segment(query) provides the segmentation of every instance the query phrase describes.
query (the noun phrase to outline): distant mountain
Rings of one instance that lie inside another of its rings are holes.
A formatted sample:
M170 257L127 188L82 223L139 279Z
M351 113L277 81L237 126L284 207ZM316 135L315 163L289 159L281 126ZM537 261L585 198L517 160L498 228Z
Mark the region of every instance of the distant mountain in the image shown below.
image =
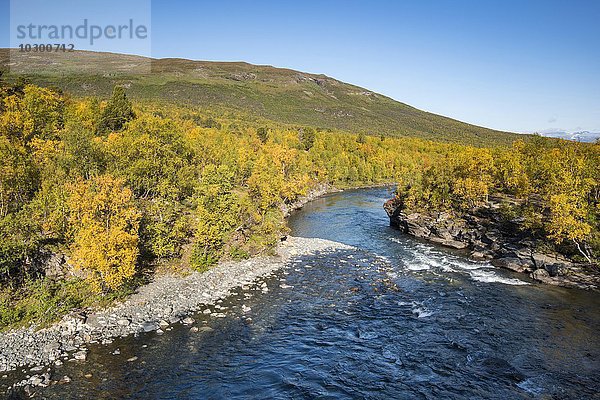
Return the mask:
M543 136L568 140L580 142L585 142L592 143L599 139L600 139L600 132L581 131L573 132L568 132L564 130L553 130L552 129L538 132Z
M45 53L43 57L33 53L18 54L10 58L8 49L0 49L0 66L16 65L20 62L36 66L36 70L43 72L25 76L36 84L57 86L74 95L108 97L115 85L123 85L131 98L154 100L214 110L233 110L280 123L334 129L357 133L403 137L417 137L439 141L484 146L495 144L508 144L522 136L517 134L488 129L420 110L375 92L322 75L262 65L254 65L243 62L214 62L179 59L150 59L130 55L81 51L70 53ZM144 75L132 73L132 67L150 61L152 72ZM117 73L96 73L106 68Z

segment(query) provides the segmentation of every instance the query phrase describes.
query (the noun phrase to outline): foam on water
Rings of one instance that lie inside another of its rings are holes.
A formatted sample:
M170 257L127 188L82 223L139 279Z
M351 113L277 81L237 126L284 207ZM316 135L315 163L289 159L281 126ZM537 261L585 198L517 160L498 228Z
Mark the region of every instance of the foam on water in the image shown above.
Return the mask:
M415 316L417 316L417 318L425 318L430 316L433 315L433 312L421 307L414 307L412 311Z
M422 302L410 301L411 302L399 301L397 304L400 306L409 306L411 310L411 313L418 318L425 318L430 316L434 314L434 312L429 310Z
M412 264L412 263L406 267L408 270L415 271L429 270L431 266L425 263Z
M421 243L410 245L394 237L388 237L388 240L402 245L407 252L411 255L410 259L405 260L405 269L411 271L421 271L434 270L449 273L455 273L466 274L474 281L486 283L497 283L509 285L528 285L529 283L519 279L504 277L499 273L494 271L497 269L489 263L472 261L450 254L442 252L434 247Z
M525 391L534 395L539 395L543 393L544 389L540 384L536 382L538 378L534 377L533 378L529 378L517 384L517 386Z
M529 285L529 283L515 278L508 278L500 276L490 271L475 270L470 272L471 277L476 281L490 283L500 283L510 285Z

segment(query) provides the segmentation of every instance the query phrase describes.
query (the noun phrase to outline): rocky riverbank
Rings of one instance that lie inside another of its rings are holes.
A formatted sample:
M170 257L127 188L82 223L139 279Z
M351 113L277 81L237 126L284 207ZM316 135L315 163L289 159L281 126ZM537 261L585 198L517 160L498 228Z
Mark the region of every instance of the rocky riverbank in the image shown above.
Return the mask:
M304 196L302 196L292 203L288 204L283 204L281 207L283 213L286 218L294 211L302 208L306 204L326 194L331 193L340 192L341 190L334 187L333 185L325 184L320 184L311 190Z
M395 184L391 182L386 183L354 186L342 189L336 188L336 187L326 183L319 184L312 189L304 196L302 196L292 203L288 204L283 204L281 207L283 213L286 218L294 211L302 208L306 204L318 198L327 194L341 192L345 190L364 189L382 187L393 187Z
M234 288L250 284L271 275L296 257L317 253L350 248L345 245L321 239L289 237L278 246L275 256L255 258L239 262L223 263L204 273L193 272L186 276L159 276L151 283L140 288L138 292L122 303L108 309L91 313L79 313L66 316L58 323L46 329L37 330L33 328L16 330L0 334L0 371L22 369L31 376L16 385L44 386L51 383L49 374L43 366L53 363L59 365L66 360L85 360L88 352L86 345L93 343L110 343L114 338L151 331L162 333L173 324L194 324L192 314L199 311L217 318L223 313L213 311L219 308L217 302L232 292ZM269 290L264 283L263 291Z
M492 265L527 274L532 278L541 282L560 286L596 290L600 290L600 269L597 265L576 263L563 255L540 249L547 248L541 240L534 237L528 232L519 229L519 220L505 220L500 211L500 203L491 199L487 206L479 207L461 215L457 215L446 212L428 211L413 212L403 209L397 199L391 199L383 205L390 219L390 224L405 233L443 246L467 252L472 259L480 261L489 261Z

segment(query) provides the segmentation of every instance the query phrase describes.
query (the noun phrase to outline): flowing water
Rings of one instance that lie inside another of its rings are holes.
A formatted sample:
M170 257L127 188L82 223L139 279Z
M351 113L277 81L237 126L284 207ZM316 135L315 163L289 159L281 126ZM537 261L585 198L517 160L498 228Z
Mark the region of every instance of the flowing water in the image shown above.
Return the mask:
M227 309L227 318L196 317L200 326L209 325L213 330L194 333L180 325L161 336L151 333L115 341L112 345L92 347L87 362L66 363L54 372L55 376L69 375L73 380L70 384L52 386L38 393L37 398L66 399L70 398L213 399L247 398L276 399L439 399L445 398L542 399L571 399L600 398L600 298L597 293L557 288L534 283L524 276L467 260L463 256L410 238L391 228L381 205L390 196L389 190L380 188L351 191L329 195L310 203L289 218L292 235L328 239L356 246L355 250L305 257L266 281L270 291L264 293L260 286L239 291L220 304ZM120 355L112 354L118 347Z

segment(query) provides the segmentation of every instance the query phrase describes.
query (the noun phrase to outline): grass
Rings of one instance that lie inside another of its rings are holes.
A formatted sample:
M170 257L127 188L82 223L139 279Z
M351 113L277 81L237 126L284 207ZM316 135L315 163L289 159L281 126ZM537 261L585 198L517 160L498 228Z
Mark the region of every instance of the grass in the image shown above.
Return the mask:
M76 309L93 308L104 308L132 293L132 289L127 288L105 295L94 292L86 281L76 278L63 281L58 281L45 278L28 281L18 288L4 287L0 289L0 332L27 326L34 323L37 328L43 328L59 320L66 314Z
M242 112L250 117L266 119L283 124L302 125L360 133L401 137L418 137L432 140L481 146L509 144L521 135L488 129L423 111L374 92L322 75L309 74L286 69L240 63L209 62L174 59L151 60L153 73L143 75L130 73L126 67L138 60L145 63L149 60L125 55L106 53L75 52L66 54L54 53L35 58L33 54L24 54L26 64L38 64L43 73L26 77L39 85L56 86L75 96L93 96L108 97L115 85L126 85L129 96L137 100L160 101L199 108ZM80 71L100 71L112 69L119 64L122 72L115 74L85 73ZM9 60L8 51L4 48L0 53L0 63L6 70ZM47 64L50 59L55 64Z

